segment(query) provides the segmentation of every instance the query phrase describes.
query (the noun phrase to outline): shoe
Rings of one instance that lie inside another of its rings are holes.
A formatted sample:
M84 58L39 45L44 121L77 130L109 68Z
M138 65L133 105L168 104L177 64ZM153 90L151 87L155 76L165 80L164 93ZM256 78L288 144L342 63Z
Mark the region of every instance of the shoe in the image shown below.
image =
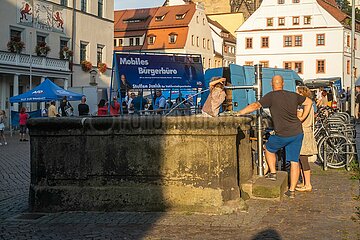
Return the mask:
M20 139L20 141L23 141L23 139Z
M272 181L276 181L277 179L277 174L275 173L269 173L265 175L265 179L272 180Z
M304 184L302 183L300 183L296 185L296 188L300 188L304 187Z
M311 192L312 190L312 186L308 187L305 186L301 187L296 187L295 190L301 192Z
M283 194L292 199L295 198L295 191L292 191L289 190Z
M23 140L23 141L27 141L26 142L30 140L24 139Z

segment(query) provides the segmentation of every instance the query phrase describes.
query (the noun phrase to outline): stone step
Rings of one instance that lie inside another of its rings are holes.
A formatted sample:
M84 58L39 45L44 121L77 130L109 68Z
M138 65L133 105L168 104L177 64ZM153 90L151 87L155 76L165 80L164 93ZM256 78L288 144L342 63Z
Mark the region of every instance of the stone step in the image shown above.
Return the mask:
M277 180L273 181L266 179L263 177L255 176L250 180L245 183L241 184L242 189L241 190L242 197L245 201L250 198L257 198L275 200L279 200L283 197L283 193L288 190L288 176L287 172L283 171L277 171Z

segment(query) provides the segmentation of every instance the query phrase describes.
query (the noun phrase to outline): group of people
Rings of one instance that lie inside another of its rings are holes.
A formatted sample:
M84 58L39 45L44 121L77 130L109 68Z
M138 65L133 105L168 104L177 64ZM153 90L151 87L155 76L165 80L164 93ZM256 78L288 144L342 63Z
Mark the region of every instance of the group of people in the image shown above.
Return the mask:
M242 115L247 114L262 108L269 108L272 117L274 130L265 145L265 156L270 172L264 177L270 180L277 180L276 159L276 153L281 149L285 148L286 160L291 162L290 177L290 183L289 190L284 194L291 198L295 198L295 190L303 192L307 192L312 191L312 187L310 177L309 157L317 153L316 144L312 129L314 118L314 108L310 90L305 86L298 87L296 93L284 90L284 81L281 75L277 75L272 78L272 91L263 96L260 100L249 105L238 112L237 115ZM299 178L301 172L303 182L299 184Z

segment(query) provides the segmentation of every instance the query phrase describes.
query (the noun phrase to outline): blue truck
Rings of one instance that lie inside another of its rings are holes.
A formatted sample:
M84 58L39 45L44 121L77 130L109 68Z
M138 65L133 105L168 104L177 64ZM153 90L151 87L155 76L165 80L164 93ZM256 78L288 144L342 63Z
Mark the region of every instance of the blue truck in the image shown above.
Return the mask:
M227 85L237 86L241 86L245 85L252 86L255 82L255 66L242 66L234 64L230 64L229 67L215 68L206 70L204 78L204 83L206 88L208 88L211 78L216 77L222 77L226 78ZM285 84L284 89L290 91L295 91L297 85L303 85L302 80L298 74L295 71L291 70L276 68L262 68L262 89L263 95L271 91L272 91L271 82L272 77L276 75L281 75L284 79ZM232 94L227 98L229 106L230 104L232 105L225 108L228 110L238 111L253 102L255 102L255 92L251 89L247 90L243 89L238 89L227 92ZM205 92L201 98L201 106L205 101L209 93Z

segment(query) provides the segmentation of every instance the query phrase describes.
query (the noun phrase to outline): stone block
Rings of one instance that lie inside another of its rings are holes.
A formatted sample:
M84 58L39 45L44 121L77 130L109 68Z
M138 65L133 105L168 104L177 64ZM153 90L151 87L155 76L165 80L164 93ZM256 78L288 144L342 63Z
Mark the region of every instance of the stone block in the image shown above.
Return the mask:
M283 194L288 188L288 176L287 172L282 171L278 171L277 174L277 179L276 181L272 181L264 178L265 177L258 177L255 181L252 187L252 196L256 197L257 198L264 198L275 199L279 200L282 198Z

